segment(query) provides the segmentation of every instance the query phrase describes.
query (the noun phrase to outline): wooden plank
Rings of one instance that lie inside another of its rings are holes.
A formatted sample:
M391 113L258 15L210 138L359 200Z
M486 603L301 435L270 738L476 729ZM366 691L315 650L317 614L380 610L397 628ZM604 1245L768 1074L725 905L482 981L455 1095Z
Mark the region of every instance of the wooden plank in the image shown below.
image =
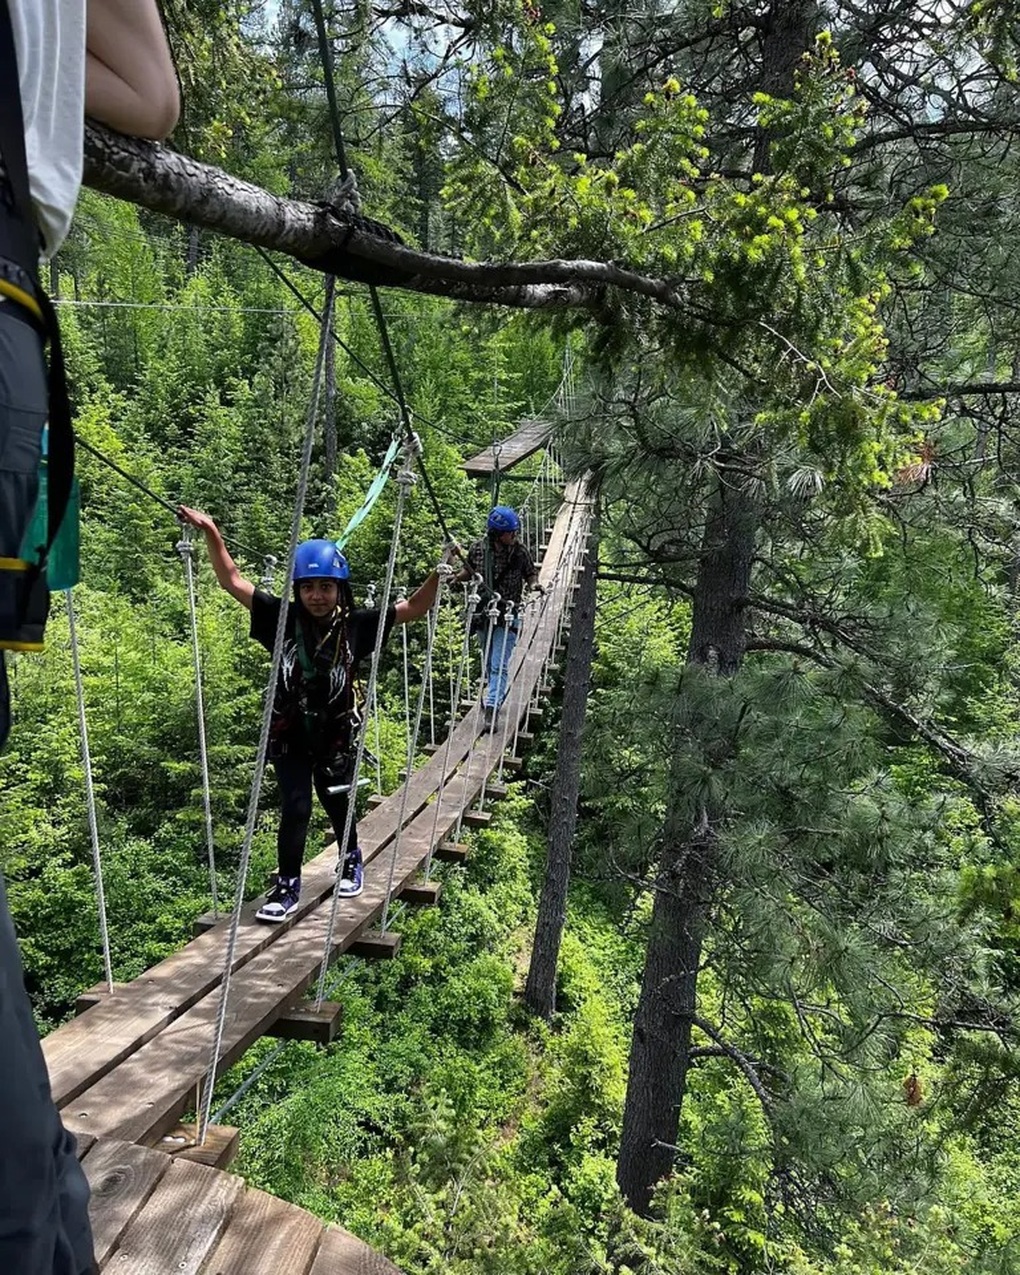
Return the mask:
M308 1275L401 1275L400 1270L382 1255L352 1234L337 1226L329 1226L323 1236L319 1251Z
M223 919L223 913L214 913L210 910L194 919L192 923L192 937L196 938L218 925Z
M490 476L498 467L500 471L508 471L544 446L553 427L550 422L534 418L525 421L508 437L487 448L463 462L462 468L466 474L476 477Z
M168 1156L154 1149L113 1141L99 1140L82 1162L91 1192L89 1211L97 1262L102 1266L172 1163Z
M413 882L402 889L397 897L401 901L410 906L431 906L437 904L442 890L442 883L434 881L426 882Z
M225 1169L236 1157L239 1147L240 1131L236 1127L213 1125L208 1126L204 1143L198 1142L199 1132L197 1124L185 1124L177 1126L160 1140L157 1148L177 1159L181 1159L219 1169Z
M464 812L462 817L464 825L470 828L484 828L488 826L492 818L491 812L479 810L468 810Z
M114 982L112 990L107 983L103 981L84 991L75 1000L75 1014L79 1015L98 1004L108 997L124 989L128 984L124 982Z
M249 1188L237 1202L226 1230L204 1268L208 1275L308 1275L323 1233L323 1223L303 1210L265 1192ZM342 1275L342 1268L337 1268L334 1275Z
M325 1000L317 1010L314 1000L302 1002L275 1020L265 1034L275 1038L310 1042L325 1046L332 1042L338 1035L342 1023L343 1005L339 1002Z
M95 1144L96 1139L92 1134L75 1134L77 1159L81 1160Z
M173 1160L148 1199L127 1230L117 1249L104 1268L105 1272L122 1275L198 1275L225 1230L236 1200L243 1189L242 1179L201 1165Z
M402 935L392 931L383 932L377 931L371 931L364 934L352 944L349 949L350 954L366 959L393 959L398 953L401 945Z
M469 847L462 843L442 842L435 848L433 857L443 862L462 863L468 858L470 851Z
M374 793L369 795L366 801L366 805L369 810L375 809L382 805L387 799L385 795Z

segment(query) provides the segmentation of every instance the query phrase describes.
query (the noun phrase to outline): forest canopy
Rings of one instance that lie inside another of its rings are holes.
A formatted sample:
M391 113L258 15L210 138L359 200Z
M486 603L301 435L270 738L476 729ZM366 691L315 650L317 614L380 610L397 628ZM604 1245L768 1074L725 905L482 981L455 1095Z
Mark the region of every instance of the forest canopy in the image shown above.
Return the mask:
M599 509L566 669L547 704L537 745L468 868L450 872L442 906L408 919L400 959L352 973L345 1037L323 1052L296 1046L261 1077L237 1112L248 1179L356 1230L409 1272L859 1275L1020 1271L1017 939L1020 896L1017 717L1017 226L1017 25L1009 4L776 1L757 3L324 3L325 60L311 0L164 0L185 110L166 150L88 127L86 193L49 279L61 314L79 436L167 501L210 509L253 576L285 542L318 339L317 313L332 295L336 346L305 516L307 534L338 534L403 419L366 283L377 284L408 410L447 524L468 542L497 492L472 486L459 464L530 417L548 415L564 474L587 481ZM188 624L172 516L82 450L84 582L76 591L117 978L131 978L181 943L207 904ZM0 763L3 860L39 1021L54 1026L101 972L65 619L55 610L46 653L14 664L16 732ZM203 565L200 610L216 837L234 869L266 665ZM390 653L380 693L379 780L391 792L405 760L399 658ZM442 537L425 492L411 495L398 574L409 585L434 563ZM359 591L382 576L395 502L389 490L349 550ZM256 831L256 869L270 866L274 828L268 810ZM437 685L450 676L456 618L437 646ZM538 471L539 457L498 491L512 503ZM359 196L341 181L336 125Z

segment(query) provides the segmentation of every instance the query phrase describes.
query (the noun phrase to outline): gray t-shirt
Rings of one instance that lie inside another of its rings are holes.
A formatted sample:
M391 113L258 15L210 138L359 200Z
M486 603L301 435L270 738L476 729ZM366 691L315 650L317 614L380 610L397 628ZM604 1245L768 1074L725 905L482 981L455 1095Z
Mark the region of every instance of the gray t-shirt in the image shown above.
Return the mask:
M48 257L57 251L67 233L81 184L83 157L86 25L86 0L7 0L17 55L31 193Z

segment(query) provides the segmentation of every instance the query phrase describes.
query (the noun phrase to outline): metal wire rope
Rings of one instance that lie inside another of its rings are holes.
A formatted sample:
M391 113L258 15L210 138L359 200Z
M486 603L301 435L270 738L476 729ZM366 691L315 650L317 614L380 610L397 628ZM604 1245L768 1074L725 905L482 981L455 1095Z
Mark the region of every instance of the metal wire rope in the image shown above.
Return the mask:
M93 859L94 877L100 933L102 944L105 976L109 992L113 991L112 961L104 890L96 805L83 685L72 592L69 588L65 594L77 705L88 818Z
M218 893L206 733L201 660L198 626L193 558L194 554L193 529L189 524L183 528L182 537L176 547L181 556L184 567L188 599L195 681L195 692L199 755L202 782L204 817L213 913L214 917L218 917Z
M475 574L470 581L466 599L464 622L464 633L451 700L450 722L444 748L442 772L443 777L436 794L433 822L424 872L425 881L429 881L443 797L449 777L449 766L454 732L463 681L464 670L468 662L472 621L480 596L478 587L483 581L481 575Z
M432 658L433 646L444 584L453 573L453 568L442 562L437 569L439 576L437 595L429 616L426 653L426 665L417 702L413 730L409 726L406 771L406 778L402 789L400 807L390 858L385 901L380 928L384 933L387 928L398 854L404 830L413 762L416 752Z
M208 1127L225 1023L233 962L258 810L259 796L264 774L270 726L282 657L293 571L294 552L300 538L301 524L308 485L319 404L327 336L325 324L321 328L313 379L311 401L306 420L302 455L292 517L286 570L265 698L259 739L237 878L210 1064L200 1108L199 1123L199 1143L203 1145Z

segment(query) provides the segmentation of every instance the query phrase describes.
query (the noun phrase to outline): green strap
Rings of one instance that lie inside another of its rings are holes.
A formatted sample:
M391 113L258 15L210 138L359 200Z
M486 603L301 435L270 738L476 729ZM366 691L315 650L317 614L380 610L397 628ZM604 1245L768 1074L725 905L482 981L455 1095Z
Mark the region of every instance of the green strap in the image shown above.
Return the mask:
M362 505L352 517L342 535L336 542L338 549L342 550L352 534L370 513L385 486L391 468L399 453L400 441L395 437L391 443L378 473L369 488Z

